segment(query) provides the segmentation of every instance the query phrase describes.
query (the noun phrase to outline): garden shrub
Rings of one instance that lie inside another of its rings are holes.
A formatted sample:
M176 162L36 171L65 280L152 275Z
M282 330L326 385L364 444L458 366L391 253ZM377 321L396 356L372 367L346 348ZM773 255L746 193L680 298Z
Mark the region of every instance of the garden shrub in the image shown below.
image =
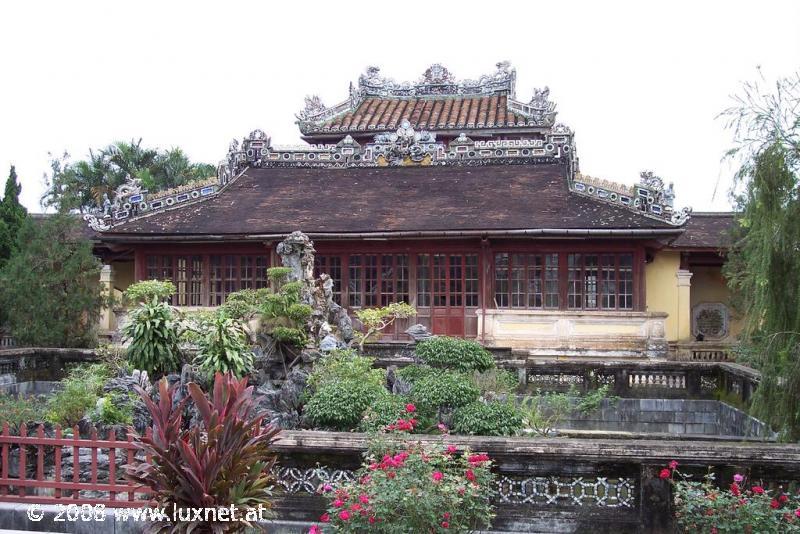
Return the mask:
M59 390L47 400L47 407L46 420L52 423L70 427L76 425L90 410L94 409L105 382L110 376L108 368L105 364L93 364L89 365L79 365L71 369L66 378L61 381Z
M679 532L694 533L698 532L780 534L800 531L800 498L796 492L773 491L763 488L760 484L749 483L743 474L734 474L730 485L721 487L716 483L713 473L709 472L702 481L692 479L678 470L678 463L674 461L660 471L660 478L669 481L673 486L673 492L675 516Z
M103 397L96 404L96 408L92 416L92 420L97 423L101 423L107 425L121 425L128 426L133 424L133 411L136 398L130 396L135 395L132 391L130 395L115 394L110 394Z
M359 425L359 430L364 431L376 431L384 428L400 419L408 414L407 407L409 403L408 399L401 395L380 395L366 410Z
M267 274L277 291L273 292L268 290L258 295L259 302L257 311L261 316L267 333L280 343L297 348L305 346L308 341L307 328L306 324L312 313L312 307L301 302L301 293L302 285L299 281L286 282L291 269L283 267L268 268Z
M158 281L160 280L147 280L134 283L127 287L124 292L124 297L128 302L136 305L153 301L167 301L170 297L176 293L176 288L172 282L168 280Z
M266 412L259 411L257 402L252 395L253 388L247 386L247 379L237 380L230 374L223 375L218 373L215 377L212 397L208 397L196 383L188 384L188 390L200 416L200 423L184 429L183 412L188 398L179 401L175 398L179 383L169 387L165 378L158 383L159 402L155 403L140 387L136 389L153 419L153 437L134 437L141 452L151 457L152 461L135 463L125 467L129 479L150 489L152 498L163 508L180 510L236 507L241 517L254 520L248 509L269 506L273 481L271 471L276 461L271 447L279 430L265 423ZM228 532L244 530L249 525L241 521L223 521L221 516L210 516L217 521L195 521L191 518L170 524L158 523L148 525L150 530L177 532Z
M16 431L21 423L29 424L44 421L46 412L46 400L37 396L32 396L0 394L0 414L2 414L2 422L8 422L12 430Z
M313 424L317 426L341 430L351 430L358 425L367 409L379 398L390 395L383 385L378 385L365 381L349 379L345 380L326 382L315 391L304 407L304 413Z
M500 368L494 368L482 372L474 371L473 378L483 397L494 397L498 395L505 395L515 393L519 385L519 381L517 373L512 370Z
M470 376L460 373L449 371L440 371L425 375L414 382L410 394L412 402L424 412L430 413L435 412L442 408L455 408L466 405L476 400L480 392L473 382Z
M439 367L456 370L467 371L485 371L496 366L492 354L475 341L444 336L440 336L423 341L416 345L415 353L422 362L433 367Z
M373 367L374 359L369 357L361 356L351 350L334 350L315 362L313 369L307 381L307 387L312 391L328 383L350 380L365 382L381 387L385 387L386 379L386 370Z
M430 374L439 372L441 372L428 366L412 364L401 368L397 370L397 375L404 380L408 382L413 383L422 378Z
M181 356L179 345L179 330L178 323L175 319L173 309L167 303L152 300L144 302L129 313L129 320L123 328L123 341L130 341L127 353L128 360L135 369L144 370L151 374L165 374L180 370Z
M492 492L493 476L490 470L491 461L486 454L472 454L468 449L459 454L454 447L424 447L419 444L406 444L397 452L386 449L386 454L369 457L356 473L353 481L334 488L330 485L322 486L329 503L327 510L320 519L321 523L312 527L309 533L336 532L352 533L379 532L406 534L441 532L469 532L488 529L494 514L490 501Z
M462 434L490 436L509 436L517 434L523 425L523 419L521 414L511 402L491 401L487 402L477 401L456 409L453 415L453 424L452 429L455 433Z
M224 312L217 312L209 324L207 332L198 339L199 350L195 360L201 371L212 377L217 372L226 373L230 372L239 379L253 367L253 354L247 343L247 337L241 324L236 320L226 316Z
M270 288L262 288L257 290L251 289L245 289L231 293L227 296L224 304L220 307L220 311L224 312L227 316L242 321L247 321L258 312L259 307L264 301L267 295L271 293Z

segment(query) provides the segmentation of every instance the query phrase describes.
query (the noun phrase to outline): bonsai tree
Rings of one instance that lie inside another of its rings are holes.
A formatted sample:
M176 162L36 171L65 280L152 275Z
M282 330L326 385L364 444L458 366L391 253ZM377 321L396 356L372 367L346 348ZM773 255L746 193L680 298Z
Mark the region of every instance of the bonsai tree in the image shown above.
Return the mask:
M408 304L403 302L392 303L387 306L378 308L369 308L356 311L356 316L362 323L367 331L363 332L355 332L356 338L359 344L359 349L363 351L364 344L370 340L379 337L380 333L391 325L398 319L408 318L416 315L416 309Z

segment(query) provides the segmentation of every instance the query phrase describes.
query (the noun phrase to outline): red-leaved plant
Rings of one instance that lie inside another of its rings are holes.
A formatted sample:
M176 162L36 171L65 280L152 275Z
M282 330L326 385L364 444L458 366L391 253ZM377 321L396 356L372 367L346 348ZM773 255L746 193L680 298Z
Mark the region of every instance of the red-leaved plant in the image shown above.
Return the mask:
M216 373L211 400L197 384L189 384L188 388L203 423L183 430L183 413L186 400L172 403L178 384L169 387L164 378L158 383L159 397L157 404L141 388L136 389L147 406L153 421L152 437L135 436L135 442L140 450L151 457L151 461L125 467L128 479L151 489L153 498L168 512L202 508L235 508L242 519L254 517L246 512L270 505L270 472L275 461L271 446L279 430L263 423L266 414L257 410L252 387L247 387L247 379L237 380L233 375ZM178 514L173 523L152 523L149 530L162 531L233 532L253 525L248 521L220 521L224 516L211 516L218 521L194 521L190 513Z

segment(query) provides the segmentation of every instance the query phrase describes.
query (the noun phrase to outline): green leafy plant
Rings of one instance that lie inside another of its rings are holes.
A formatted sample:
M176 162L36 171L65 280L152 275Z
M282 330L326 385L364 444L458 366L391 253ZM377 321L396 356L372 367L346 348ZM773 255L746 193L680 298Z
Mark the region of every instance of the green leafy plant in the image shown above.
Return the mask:
M485 371L494 367L495 363L491 353L475 341L442 336L432 338L419 343L415 346L415 354L422 362L430 366L463 371Z
M288 276L291 270L284 267L269 268L267 273L273 285L278 288L276 292L265 292L260 298L258 310L265 324L266 332L279 342L292 347L303 347L308 343L307 322L312 312L312 307L301 302L301 283L296 281L288 282Z
M759 484L748 483L745 476L741 474L734 474L732 482L726 487L719 487L711 469L702 481L693 480L691 476L678 471L678 462L673 461L659 472L659 477L673 485L674 512L679 532L745 533L776 534L800 532L800 499L795 492L770 491Z
M521 414L513 404L508 402L491 401L487 402L477 401L456 409L453 415L453 423L452 430L458 434L463 434L489 436L509 436L517 434L523 426L523 418Z
M560 422L564 420L574 408L573 397L566 393L560 392L551 392L523 398L519 404L519 408L523 422L523 428L535 434L542 436L552 436Z
M124 296L126 300L134 305L152 301L167 301L170 297L176 293L176 288L172 282L167 280L162 281L156 280L147 280L134 283L127 287L124 292Z
M158 383L159 396L157 404L140 388L136 388L153 419L153 437L136 437L135 442L140 450L151 457L152 461L126 466L127 477L134 482L148 487L159 506L181 510L192 508L237 508L241 517L248 519L244 509L270 505L271 469L275 461L271 447L279 431L264 422L266 413L258 411L251 387L247 387L247 379L237 380L231 375L218 373L214 379L213 395L209 399L197 384L188 384L189 393L200 415L202 424L183 429L182 411L187 400L172 403L178 384L169 387L165 378ZM216 516L210 521L179 521L170 525L154 524L153 529L169 528L171 532L189 532L199 528L216 532L229 532L255 527L251 521L221 521Z
M99 402L96 403L96 408L92 416L92 420L107 425L121 425L128 426L133 424L133 409L136 398L132 398L128 395L114 394L110 394L100 398ZM135 395L132 391L129 395Z
M574 386L570 390L570 396L576 398L576 409L581 413L585 415L597 411L600 407L603 401L609 401L610 405L614 405L618 402L619 397L609 395L610 385L603 385L595 389L590 390L582 395L578 394Z
M219 312L212 319L207 332L199 340L199 349L195 361L201 370L211 376L218 372L226 373L230 372L237 377L244 376L253 366L253 354L246 341L246 335L241 324L236 320L226 316L224 312Z
M398 319L402 319L412 317L416 315L416 308L404 302L399 302L395 303L391 303L387 306L376 308L367 308L356 311L356 315L365 328L365 332L355 332L359 345L359 349L363 351L364 344L368 341L379 338L381 332L390 326Z
M151 374L165 374L179 370L181 361L181 354L179 346L180 334L178 324L174 316L173 308L166 303L153 300L142 302L129 313L129 319L123 329L123 340L130 341L127 353L128 360L134 368L144 370Z
M44 421L46 413L46 400L37 396L28 396L22 395L18 396L6 394L0 394L0 424L6 421L15 432L23 422L26 424Z
M397 375L405 381L413 383L425 376L438 372L437 370L429 366L412 364L401 368L397 370Z
M460 453L453 447L424 447L418 444L401 443L381 455L369 457L355 475L354 481L337 487L327 485L323 487L329 503L326 513L320 519L321 523L312 527L310 534L325 532L343 532L347 533L378 532L394 534L409 534L439 532L468 532L487 529L494 515L490 500L494 478L490 470L491 462L486 454L474 454L467 450Z
M46 420L52 423L71 427L77 424L87 413L95 408L105 382L111 376L108 367L103 364L94 364L88 365L84 364L73 367L61 382L60 387L47 401Z
M450 371L439 371L441 372L427 374L414 382L410 394L411 401L424 413L436 413L442 409L457 408L477 400L480 392L468 375Z
M506 395L514 393L519 386L519 380L516 372L508 369L494 368L481 372L475 371L473 374L473 379L480 392L481 396L485 398L492 398L501 395Z
M307 388L313 391L326 384L350 380L369 383L377 387L384 387L386 382L386 373L384 369L374 368L374 359L369 357L359 355L351 350L334 350L315 362L313 369L307 381Z
M272 292L270 288L262 288L257 290L251 289L246 289L235 292L228 295L221 309L227 316L242 321L246 321L252 318L259 311L259 307L265 302L265 300Z
M407 416L408 412L409 400L403 396L397 395L381 395L367 408L359 424L359 429L363 431L372 432L377 431L397 422L398 419Z
M341 381L325 383L314 392L304 407L304 413L313 425L340 430L351 430L358 425L367 409L380 398L391 395L382 385L351 379Z

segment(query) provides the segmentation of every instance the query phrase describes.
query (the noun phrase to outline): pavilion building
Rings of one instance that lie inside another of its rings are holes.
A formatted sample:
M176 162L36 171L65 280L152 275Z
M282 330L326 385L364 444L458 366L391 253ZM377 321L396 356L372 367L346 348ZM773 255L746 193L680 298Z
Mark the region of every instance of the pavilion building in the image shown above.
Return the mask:
M301 230L315 241L317 269L334 278L336 300L349 310L404 301L417 308L415 319L436 334L472 337L488 345L510 347L532 355L559 356L659 357L698 343L725 343L738 332L721 271L732 214L696 213L673 207L673 188L648 171L633 186L596 179L581 173L572 129L558 122L548 89L536 90L529 101L517 100L514 68L500 62L495 73L473 80L456 80L446 68L433 64L416 83L397 83L370 66L342 103L328 107L312 96L297 117L304 146L276 147L261 129L239 141L233 141L216 177L174 190L147 193L134 180L118 189L115 199L85 218L95 233L96 251L104 260L103 282L119 292L138 279L170 279L177 285L173 305L190 308L219 306L233 291L267 285L266 269L279 263L274 246L292 231ZM406 341L405 322L387 335L387 340ZM115 329L113 313L106 314L105 328Z

